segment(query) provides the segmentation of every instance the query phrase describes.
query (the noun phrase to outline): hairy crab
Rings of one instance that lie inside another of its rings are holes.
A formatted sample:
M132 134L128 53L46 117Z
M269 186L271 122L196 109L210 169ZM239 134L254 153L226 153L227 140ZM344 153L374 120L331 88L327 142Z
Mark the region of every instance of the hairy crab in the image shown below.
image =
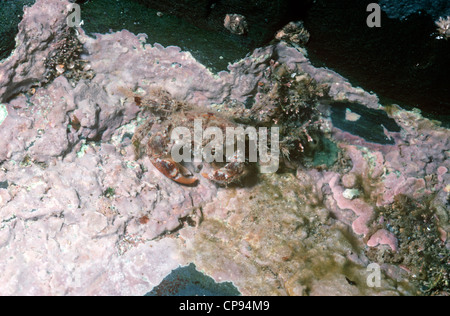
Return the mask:
M176 100L167 91L160 89L150 91L149 97L134 96L134 102L145 111L151 112L147 120L136 130L132 140L135 151L136 159L138 159L143 153L147 155L154 166L165 176L180 184L187 185L194 185L199 181L186 167L172 159L171 150L174 143L171 139L172 132L177 127L185 127L192 131L194 130L194 121L201 122L201 126L205 129L209 127L217 127L225 133L226 128L237 126L231 119L219 113L209 111L207 112L199 107ZM227 163L220 167L216 164L211 164L212 168L209 172L202 172L202 176L220 185L225 186L238 181L246 174L246 163L238 161L232 157L226 157ZM207 144L202 143L202 148Z
M284 165L293 169L297 168L296 163L313 165L314 154L321 148L327 127L321 112L318 108L320 101L328 97L329 86L318 82L298 67L293 69L275 60L269 60L262 79L258 82L254 96L249 98L245 104L229 100L225 102L220 113L174 99L166 90L155 89L144 95L128 91L128 96L146 112L150 112L146 121L136 131L132 139L137 158L144 152L159 171L179 184L192 185L198 181L188 169L173 160L171 154L174 143L171 138L174 129L181 126L193 131L195 122L200 120L203 130L213 127L220 129L225 135L228 127L279 128L279 138L275 137L276 144L267 139L267 147L281 152ZM248 172L248 161L257 162L251 159L242 159L243 150L225 156L226 164L212 164L212 171L201 173L204 177L225 186L238 181ZM200 146L203 150L209 140L203 140ZM266 162L261 158L258 163L262 168Z

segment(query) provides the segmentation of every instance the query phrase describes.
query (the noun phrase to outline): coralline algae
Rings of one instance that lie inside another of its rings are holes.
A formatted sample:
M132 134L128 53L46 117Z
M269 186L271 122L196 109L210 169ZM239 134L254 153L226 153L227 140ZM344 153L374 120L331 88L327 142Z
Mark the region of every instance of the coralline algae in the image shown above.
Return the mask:
M391 205L399 194L417 200L429 196L438 220L436 224L443 234L448 233L448 194L450 150L450 132L413 112L385 109L401 130L385 132L396 142L388 145L372 143L332 125L329 104L320 104L324 122L322 128L330 137L327 149L334 157L327 167L327 159L317 156L322 166L315 168L298 167L295 176L291 173L260 175L249 187L219 188L203 178L197 187L181 186L162 176L145 157L135 162L131 139L136 128L142 121L139 107L122 92L124 88L142 92L154 87L164 88L178 98L202 107L226 110L231 105L244 107L254 97L271 63L279 61L298 74L306 74L314 81L329 88L329 97L334 101L360 104L361 108L380 109L377 97L353 86L331 70L314 68L302 53L284 43L258 49L246 58L230 66L228 71L214 75L190 55L176 47L146 44L146 35L135 35L125 30L90 38L80 29L79 39L87 53L82 57L95 76L70 82L63 74L41 87L36 82L45 82L45 64L42 60L52 54L60 41L64 41L65 17L62 13L69 1L39 0L27 10L19 29L19 46L11 57L0 65L0 100L5 118L0 126L0 248L3 254L0 263L0 293L6 295L143 295L156 286L174 269L191 263L218 282L231 281L243 295L281 295L360 294L403 295L416 294L416 289L398 264L380 262L383 271L381 288L367 288L367 267L377 256L365 250L395 252L404 246L377 211L382 207ZM346 189L357 190L361 195L350 200L342 196ZM367 112L358 112L362 119Z

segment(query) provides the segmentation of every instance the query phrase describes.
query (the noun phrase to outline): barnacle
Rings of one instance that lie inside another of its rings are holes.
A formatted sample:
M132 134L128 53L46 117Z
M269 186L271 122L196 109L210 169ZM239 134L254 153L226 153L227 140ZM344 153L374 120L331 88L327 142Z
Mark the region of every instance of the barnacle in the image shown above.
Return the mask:
M301 21L296 22L291 22L284 27L276 34L275 39L280 41L284 41L291 44L295 46L301 46L307 44L310 38L310 33L306 29Z
M284 64L278 64L274 62L270 66L269 84L259 85L259 96L249 112L250 119L255 124L260 126L277 125L281 127L281 148L283 156L289 160L304 157L313 153L322 133L322 122L321 113L318 111L317 106L320 99L328 96L328 87L317 83L312 77L306 74L298 74L291 70Z
M449 39L450 37L450 16L449 16L445 18L443 17L439 18L439 20L435 22L436 26L438 27L438 31L441 36L446 39Z
M45 78L46 82L50 82L59 76L64 74L66 77L76 83L81 79L92 79L94 75L93 71L86 65L86 61L81 59L81 55L83 52L83 46L75 34L73 29L69 28L66 31L66 35L57 45L56 49L46 58L45 63L46 71Z

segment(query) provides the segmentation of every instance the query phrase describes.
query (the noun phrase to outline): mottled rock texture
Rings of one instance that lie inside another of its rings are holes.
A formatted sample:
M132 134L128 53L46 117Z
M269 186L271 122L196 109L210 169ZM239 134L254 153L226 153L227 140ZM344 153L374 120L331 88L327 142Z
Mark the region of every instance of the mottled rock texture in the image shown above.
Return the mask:
M372 230L371 215L364 211L390 201L390 193L380 189L388 187L412 196L427 194L433 187L439 195L435 200L441 220L448 219L448 212L445 208L449 165L448 130L437 127L429 121L401 111L392 114L403 128L401 133L390 136L398 140L397 147L366 144L359 138L333 128L330 121L324 123L342 148L341 161L331 170L298 168L297 177L291 173L260 176L250 187L220 188L203 178L196 187L180 186L157 171L146 156L135 160L131 139L135 130L145 119L129 92L145 94L152 88L159 87L167 90L176 98L209 109L234 105L239 108L258 95L258 86L272 62L284 63L293 71L307 74L320 83L329 86L331 99L357 103L372 108L379 108L377 96L352 87L345 79L330 70L314 68L302 53L284 43L255 50L252 55L229 67L229 71L215 75L180 48L146 44L144 34L135 35L127 31L89 37L80 29L79 40L84 46L83 62L92 75L75 79L64 72L47 83L44 59L57 52L68 33L65 24L65 1L38 0L34 7L27 9L19 28L18 47L10 58L0 64L0 99L2 114L0 134L0 249L3 255L0 264L0 294L45 295L142 295L150 291L174 268L191 262L218 281L232 281L243 294L299 295L340 294L412 294L413 289L405 283L405 277L396 265L384 265L382 288L370 289L366 283L368 259L365 252L367 245L395 248L395 237L380 229ZM345 186L358 186L362 177L367 183L360 209L341 203L341 178L348 173ZM400 181L395 181L390 174L399 174ZM322 111L326 114L328 105L321 104ZM448 231L448 223L441 228Z
M16 48L14 54L4 61L0 66L0 102L7 100L16 94L26 89L37 82L43 81L46 70L45 63L45 59L49 57L49 48L63 39L67 31L67 27L60 14L66 10L67 1L55 1L47 2L39 1L32 7L25 7L24 12L24 18L19 25L19 32L16 39Z
M244 295L391 295L406 294L412 289L405 283L396 284L392 279L385 277L381 288L374 289L367 286L367 266L369 262L362 251L363 245L353 237L347 234L347 226L335 218L325 206L320 193L312 187L313 180L304 175L297 180L294 175L270 175L261 177L260 182L250 189L234 189L219 192L218 198L220 203L213 202L207 203L203 209L204 220L198 229L187 228L179 233L187 242L184 257L189 261L195 261L196 265L217 280L232 280ZM221 254L213 262L208 255L213 252Z

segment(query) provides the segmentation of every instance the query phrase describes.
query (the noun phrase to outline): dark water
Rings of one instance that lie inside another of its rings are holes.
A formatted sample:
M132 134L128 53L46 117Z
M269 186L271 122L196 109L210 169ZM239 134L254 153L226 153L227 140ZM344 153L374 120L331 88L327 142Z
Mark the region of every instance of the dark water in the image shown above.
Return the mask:
M195 265L191 263L189 266L177 268L170 273L161 283L144 296L239 296L241 295L234 285L230 282L217 283L210 277L196 270Z
M0 61L5 58L7 58L15 47L15 37L18 31L18 25L22 18L23 12L23 6L26 5L30 6L34 4L35 0L0 0Z
M384 132L384 129L391 132L399 132L402 130L393 119L389 118L385 111L370 109L356 103L340 102L336 102L332 104L332 113L331 118L334 126L350 133L364 138L366 141L381 144L395 144L394 140L387 137ZM360 116L359 120L353 122L346 120L346 115L347 109Z
M425 14L416 14L405 21L391 20L382 12L381 28L368 28L366 22L369 13L366 12L367 4L376 1L358 0L317 0L305 17L305 23L312 36L308 47L309 57L315 66L325 66L334 70L350 80L352 84L377 93L383 104L396 103L407 109L414 107L421 109L428 117L444 121L450 127L450 41L435 39L436 29L433 19Z

